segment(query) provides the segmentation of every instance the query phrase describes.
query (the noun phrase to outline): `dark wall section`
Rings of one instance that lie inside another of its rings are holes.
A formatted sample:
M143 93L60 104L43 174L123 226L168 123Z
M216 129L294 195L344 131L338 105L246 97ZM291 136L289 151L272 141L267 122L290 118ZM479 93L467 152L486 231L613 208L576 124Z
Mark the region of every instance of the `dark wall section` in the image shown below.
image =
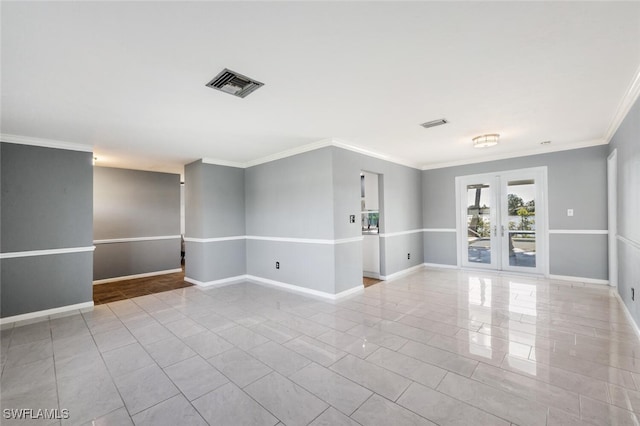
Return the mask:
M94 280L98 280L178 269L180 264L180 175L173 174L101 167L94 167L93 201L94 205L93 227L96 246L94 262ZM103 241L102 240L125 239L117 242ZM125 241L134 238L141 241Z
M0 177L1 182L0 227L2 257L0 271L0 317L5 318L21 314L73 305L92 301L92 275L93 255L90 251L92 246L92 184L93 180L92 153L57 149L6 143L0 143ZM67 249L71 253L57 254L27 253L32 251ZM10 257L17 252L21 252L22 257Z
M11 252L88 246L92 245L92 176L91 153L4 143L0 144L2 151L2 229L1 252Z

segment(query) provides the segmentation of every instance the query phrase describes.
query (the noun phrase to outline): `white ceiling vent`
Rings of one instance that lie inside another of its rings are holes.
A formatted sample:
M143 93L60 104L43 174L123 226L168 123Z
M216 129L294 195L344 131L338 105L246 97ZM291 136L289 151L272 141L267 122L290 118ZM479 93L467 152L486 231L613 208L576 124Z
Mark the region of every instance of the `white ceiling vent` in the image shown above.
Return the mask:
M443 118L444 119L439 119L426 122L421 124L421 126L425 128L429 128L441 125L448 123L448 121L447 120Z
M228 93L241 98L244 98L255 90L264 85L264 84L240 74L225 68L225 69L209 82L205 86Z

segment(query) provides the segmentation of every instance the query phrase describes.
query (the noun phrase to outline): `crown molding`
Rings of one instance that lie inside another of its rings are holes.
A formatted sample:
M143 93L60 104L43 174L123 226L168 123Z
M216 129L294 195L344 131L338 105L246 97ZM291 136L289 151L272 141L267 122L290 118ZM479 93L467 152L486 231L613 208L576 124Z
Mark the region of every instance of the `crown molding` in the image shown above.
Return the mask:
M360 154L379 159L389 162L420 170L421 168L418 164L407 161L384 154L373 151L353 145L339 139L333 139L331 145L336 147L355 152Z
M604 138L607 144L609 143L632 107L638 99L640 95L640 66L636 71L635 75L620 103L614 115L611 123L608 128Z
M202 158L202 162L206 164L210 164L241 168L246 168L274 161L307 152L323 148L332 145L332 139L324 139L319 141L279 152L263 157L252 160L242 163L209 158Z
M574 143L558 145L553 147L549 147L543 150L538 149L508 153L499 154L491 156L487 156L479 158L472 158L448 162L436 163L424 165L421 169L424 170L429 170L480 163L535 155L541 155L556 152L578 149L602 145L606 145L608 142L604 138Z
M202 163L209 164L225 166L239 168L246 168L246 163L242 163L229 161L225 160L210 158L203 158L201 159Z
M0 136L2 142L43 147L48 148L60 149L85 152L93 152L93 146L49 139L38 138L2 133Z
M270 155L253 160L248 161L244 167L250 167L258 165L289 157L307 152L313 151L319 149L332 145L332 139L324 139L317 142L312 143L286 150Z
M320 149L331 146L347 150L371 157L420 170L419 166L415 164L395 158L360 147L353 145L341 140L333 138L328 138L319 141L275 153L267 156L241 163L209 158L202 158L201 161L206 164L211 164L218 165L241 168L247 168L294 156L300 154Z

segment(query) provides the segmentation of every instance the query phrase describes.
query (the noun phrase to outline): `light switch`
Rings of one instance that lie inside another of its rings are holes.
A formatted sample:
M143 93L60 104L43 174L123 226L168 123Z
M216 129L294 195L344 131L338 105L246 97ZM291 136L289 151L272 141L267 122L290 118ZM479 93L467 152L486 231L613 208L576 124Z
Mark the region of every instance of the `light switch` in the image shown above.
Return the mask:
M571 217L574 216L574 210L572 209L567 209L567 216Z

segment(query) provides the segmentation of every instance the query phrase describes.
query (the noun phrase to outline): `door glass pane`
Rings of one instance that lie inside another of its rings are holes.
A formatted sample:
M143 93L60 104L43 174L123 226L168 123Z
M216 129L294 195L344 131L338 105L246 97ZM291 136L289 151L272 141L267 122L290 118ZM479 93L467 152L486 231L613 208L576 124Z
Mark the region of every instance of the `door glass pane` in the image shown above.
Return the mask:
M536 236L535 181L531 179L529 180L516 180L507 182L507 194L508 212L509 266L528 267L536 267Z
M467 185L467 225L468 247L468 262L491 264L491 204L491 188L489 184L475 184L471 185Z

